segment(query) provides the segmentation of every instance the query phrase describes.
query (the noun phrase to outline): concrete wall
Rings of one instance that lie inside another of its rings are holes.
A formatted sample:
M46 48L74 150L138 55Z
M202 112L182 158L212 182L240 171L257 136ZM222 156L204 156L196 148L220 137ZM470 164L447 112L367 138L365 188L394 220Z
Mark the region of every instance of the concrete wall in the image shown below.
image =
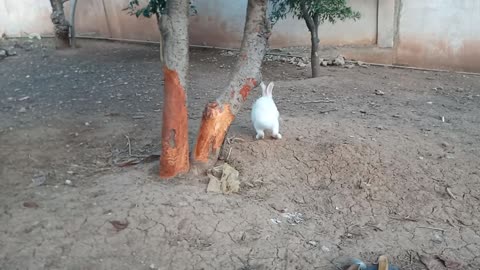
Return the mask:
M356 22L351 21L339 22L334 25L327 23L320 27L321 45L350 45L341 49L347 56L361 60L385 63L392 63L415 66L480 72L480 0L441 0L429 1L407 0L350 0L350 4L362 13L362 18ZM128 15L122 10L129 0L78 0L76 27L79 35L157 41L159 37L155 19L136 18ZM192 44L225 47L238 47L242 36L247 0L195 0L199 15L191 18L190 31ZM0 33L17 36L32 32L51 35L53 26L50 21L50 9L48 0L0 0ZM310 45L309 34L303 21L289 18L276 24L270 41L272 47L298 46Z
M191 39L194 44L213 45L223 47L239 47L242 36L246 13L246 7L247 1L231 0L197 1L198 15L191 18ZM351 21L339 22L334 25L326 23L320 27L320 36L321 44L326 45L373 45L376 43L377 29L377 0L350 0L352 7L362 13L362 17L358 22ZM279 22L274 26L272 36L270 41L272 47L298 46L310 45L310 35L304 21L294 19L289 16L287 19Z
M76 30L79 35L145 40L159 40L155 19L137 18L126 14L122 9L126 7L128 0L78 0L76 22ZM212 45L220 47L239 47L242 36L246 12L247 0L196 0L198 15L191 18L190 30L191 34L191 43L197 45ZM376 43L377 27L377 0L351 0L352 6L362 13L362 19L356 22L350 21L340 22L335 25L327 23L321 26L320 35L322 44L331 45L372 45ZM48 34L52 34L52 25L49 18L49 0L0 0L0 7L4 4L8 7L0 10L0 32L15 36L22 35L23 32ZM303 21L289 18L275 26L271 42L272 47L308 45L310 40L308 31ZM65 12L69 13L69 4L67 3ZM8 14L3 16L2 12Z
M0 0L0 34L5 33L15 35L20 35L25 32L30 33L47 33L51 32L52 26L50 20L50 16L51 10L49 0Z
M400 11L399 26L399 40L397 46L396 62L401 64L437 68L451 68L460 70L480 72L480 0L439 0L431 1L403 0Z

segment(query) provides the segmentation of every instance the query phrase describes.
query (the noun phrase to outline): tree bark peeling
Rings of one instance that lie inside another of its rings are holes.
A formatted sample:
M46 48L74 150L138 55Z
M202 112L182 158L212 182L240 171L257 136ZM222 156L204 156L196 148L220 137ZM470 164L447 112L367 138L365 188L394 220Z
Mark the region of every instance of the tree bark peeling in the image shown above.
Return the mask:
M188 13L189 9L189 0L169 0L167 3L167 14L159 16L159 29L161 33L161 49L160 56L163 65L164 81L164 98L162 134L162 153L160 159L160 169L159 174L161 178L170 178L189 171L190 166L189 157L188 130L187 90L187 77L189 62Z
M162 133L162 152L160 160L160 177L165 178L170 178L175 176L180 173L186 173L189 169L189 160L188 156L189 152L188 141L188 122L187 101L184 89L180 82L179 77L177 72L164 67L163 70L165 79L164 92L164 107Z
M235 117L230 108L230 104L223 104L223 107L215 101L207 104L202 116L201 129L199 130L197 142L193 155L193 159L198 162L208 163L209 159L213 156L218 157L223 142L228 129Z

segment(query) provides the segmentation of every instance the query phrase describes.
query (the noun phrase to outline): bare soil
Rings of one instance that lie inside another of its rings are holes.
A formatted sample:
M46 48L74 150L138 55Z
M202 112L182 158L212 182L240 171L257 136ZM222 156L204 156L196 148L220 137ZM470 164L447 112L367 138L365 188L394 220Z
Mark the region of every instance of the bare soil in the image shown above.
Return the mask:
M157 161L122 168L117 165L133 158L159 153L162 99L162 80L157 47L139 45L82 41L80 49L55 51L49 42L21 42L16 47L17 55L0 61L0 269L339 269L347 258L356 257L372 262L383 253L403 269L426 269L420 260L420 255L439 255L464 264L463 269L480 269L480 76L369 67L342 68L334 67L322 68L321 78L309 79L310 69L280 62L266 62L263 71L265 81L275 81L274 96L282 116L281 129L283 139L255 141L249 115L251 104L261 91L256 88L231 128L223 157L240 172L241 189L239 194L223 195L206 193L207 177L184 177L169 181L159 181ZM194 140L204 105L223 90L236 57L219 51L194 49L191 53L189 101L190 137ZM45 183L34 186L32 180Z

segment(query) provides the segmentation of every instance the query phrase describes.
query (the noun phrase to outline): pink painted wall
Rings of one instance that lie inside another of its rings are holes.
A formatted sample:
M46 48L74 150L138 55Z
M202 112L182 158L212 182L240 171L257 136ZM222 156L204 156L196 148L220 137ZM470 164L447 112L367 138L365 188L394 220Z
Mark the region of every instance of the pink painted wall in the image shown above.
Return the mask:
M400 13L399 36L399 42L397 46L397 53L396 62L400 64L435 68L454 69L468 71L480 72L480 0L443 0L429 1L403 0Z
M326 23L320 27L321 45L354 45L357 49L345 48L350 56L362 60L434 68L451 69L480 72L480 32L478 27L480 23L480 0L443 0L429 1L407 0L350 0L350 4L362 13L362 19L356 22L348 21L333 25ZM122 10L129 0L78 0L76 27L79 35L156 41L160 38L155 19L137 18L128 15ZM206 45L222 47L238 47L242 36L247 0L195 0L199 15L191 18L190 29L191 43L197 45ZM0 0L0 34L5 33L12 36L23 36L27 33L51 34L53 29L49 16L50 8L48 0ZM300 46L309 45L309 34L303 22L290 18L275 25L271 39L271 47ZM387 49L375 48L377 44ZM395 44L393 37L397 37Z

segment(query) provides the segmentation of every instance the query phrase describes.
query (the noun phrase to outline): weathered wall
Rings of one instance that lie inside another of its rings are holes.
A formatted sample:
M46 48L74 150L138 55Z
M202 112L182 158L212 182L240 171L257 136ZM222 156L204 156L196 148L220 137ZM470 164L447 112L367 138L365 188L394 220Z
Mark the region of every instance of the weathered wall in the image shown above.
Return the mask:
M403 0L400 13L399 34L399 42L397 46L396 62L402 64L427 67L440 68L451 68L468 71L480 72L480 0L441 0L431 1Z
M341 49L345 54L360 60L387 63L393 63L423 67L451 69L480 72L480 0L441 0L429 1L407 0L350 0L351 5L362 13L362 18L356 22L351 21L339 22L334 25L327 23L320 27L321 45L355 45ZM76 24L78 35L157 41L159 37L155 19L136 18L121 11L129 0L79 0ZM191 18L190 31L192 44L222 47L238 47L242 36L247 0L197 0L198 15ZM49 16L50 8L48 0L0 0L0 33L16 36L33 33L51 34L53 29ZM271 41L271 47L299 46L309 45L310 37L304 22L290 18L275 25Z
M52 26L50 19L50 4L48 0L0 0L0 34L5 33L15 35L20 35L25 32L30 33L34 32L37 33L44 33L51 32Z
M229 0L211 0L203 2L197 1L198 15L191 18L191 40L195 44L213 45L223 47L239 47L243 32L243 28L246 14L246 7L247 1ZM328 45L372 45L376 43L377 23L377 0L351 0L352 7L361 12L362 18L356 22L352 21L339 22L334 25L326 23L320 27L320 36L321 44ZM298 46L310 45L310 36L304 21L294 19L289 16L288 19L278 22L274 27L272 36L270 41L272 47Z
M158 40L159 36L155 19L137 18L128 15L122 9L126 7L127 0L79 0L77 5L76 28L78 34L83 35L143 40ZM192 44L201 45L210 45L222 47L239 47L243 31L247 1L231 0L196 1L198 15L191 18L190 30ZM362 19L356 22L350 21L340 22L335 25L327 23L321 26L320 35L322 44L333 45L372 45L376 43L377 22L376 24L377 0L352 0L352 6L362 13ZM8 8L0 12L9 13L6 17L0 15L0 28L1 32L5 32L10 35L21 35L25 32L35 32L45 34L52 34L52 27L49 17L49 0L0 0L0 8L4 3ZM309 33L303 21L289 18L287 20L279 22L275 27L271 41L272 47L309 45ZM69 11L69 6L67 2L65 11Z

